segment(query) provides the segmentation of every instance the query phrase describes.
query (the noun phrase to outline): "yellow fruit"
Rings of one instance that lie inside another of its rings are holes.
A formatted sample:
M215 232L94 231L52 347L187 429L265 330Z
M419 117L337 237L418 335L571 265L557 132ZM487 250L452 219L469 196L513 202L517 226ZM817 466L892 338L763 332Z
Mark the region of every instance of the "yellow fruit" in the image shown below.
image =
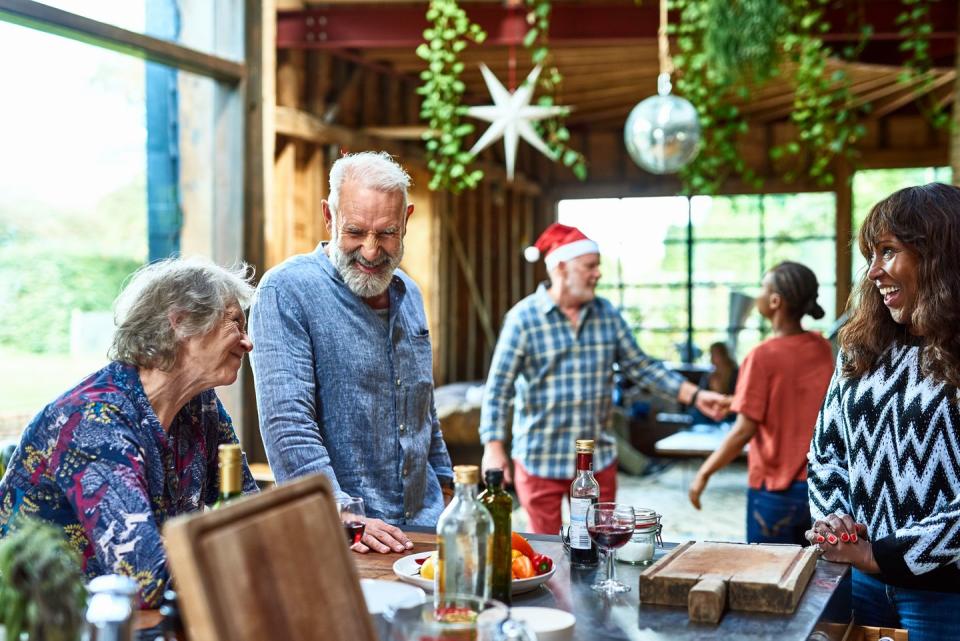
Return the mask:
M519 556L523 556L523 553L519 550L515 549L511 549L511 558L514 559L518 558Z
M433 581L434 580L436 556L436 552L433 552L420 567L420 576L425 579Z

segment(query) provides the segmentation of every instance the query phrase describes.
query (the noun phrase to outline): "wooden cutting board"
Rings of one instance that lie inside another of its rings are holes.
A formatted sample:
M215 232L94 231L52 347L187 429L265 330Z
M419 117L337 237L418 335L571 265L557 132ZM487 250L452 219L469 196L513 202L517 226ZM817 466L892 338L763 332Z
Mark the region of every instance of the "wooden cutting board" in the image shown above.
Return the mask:
M717 623L726 609L788 614L793 612L816 566L815 548L804 548L794 545L749 544L696 542L690 541L678 546L641 574L639 579L640 599L642 603L679 606L687 606L692 620Z
M165 543L190 641L260 641L267 639L302 641L321 639L333 641L375 641L376 637L327 478L319 474L236 501L223 509L172 519L164 528Z

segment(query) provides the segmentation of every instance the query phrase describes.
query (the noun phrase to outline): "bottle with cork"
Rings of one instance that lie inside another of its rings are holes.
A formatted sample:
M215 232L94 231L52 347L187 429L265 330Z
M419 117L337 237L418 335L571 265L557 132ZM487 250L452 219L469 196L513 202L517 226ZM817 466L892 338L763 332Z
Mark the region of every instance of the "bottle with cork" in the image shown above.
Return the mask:
M459 465L454 467L455 495L438 519L437 530L438 557L434 580L434 599L436 607L445 607L445 596L474 596L486 600L490 598L492 579L493 521L487 508L477 500L477 485L479 481L479 467L475 465Z
M241 454L240 444L221 444L218 451L219 459L219 476L220 480L219 497L211 509L219 509L242 495Z

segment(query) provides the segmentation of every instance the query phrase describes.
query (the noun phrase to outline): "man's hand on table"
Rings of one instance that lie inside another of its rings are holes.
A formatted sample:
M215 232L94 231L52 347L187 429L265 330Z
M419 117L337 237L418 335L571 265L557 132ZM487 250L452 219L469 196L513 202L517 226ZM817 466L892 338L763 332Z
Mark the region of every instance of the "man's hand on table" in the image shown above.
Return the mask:
M388 524L379 519L367 519L362 540L350 547L352 550L359 553L366 553L372 551L384 554L394 552L400 553L413 548L414 544L399 528Z

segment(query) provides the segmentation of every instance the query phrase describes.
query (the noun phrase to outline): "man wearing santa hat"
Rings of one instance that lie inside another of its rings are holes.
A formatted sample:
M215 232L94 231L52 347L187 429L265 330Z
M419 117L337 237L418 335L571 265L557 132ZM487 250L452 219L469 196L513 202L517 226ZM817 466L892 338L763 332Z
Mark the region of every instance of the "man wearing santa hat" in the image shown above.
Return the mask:
M718 419L728 412L730 397L699 388L646 354L638 347L630 327L610 302L594 295L601 276L599 246L576 228L554 223L524 253L530 263L543 257L551 281L544 284L508 312L493 356L481 410L480 436L484 446L482 469L503 468L506 481L513 480L520 500L529 515L531 532L557 534L561 523L561 502L575 475L575 442L578 438L595 440L594 470L601 489L600 501L614 501L616 492L616 442L607 429L611 416L614 363L631 380ZM511 451L516 473L511 479L509 460L503 444L510 405L514 404Z

